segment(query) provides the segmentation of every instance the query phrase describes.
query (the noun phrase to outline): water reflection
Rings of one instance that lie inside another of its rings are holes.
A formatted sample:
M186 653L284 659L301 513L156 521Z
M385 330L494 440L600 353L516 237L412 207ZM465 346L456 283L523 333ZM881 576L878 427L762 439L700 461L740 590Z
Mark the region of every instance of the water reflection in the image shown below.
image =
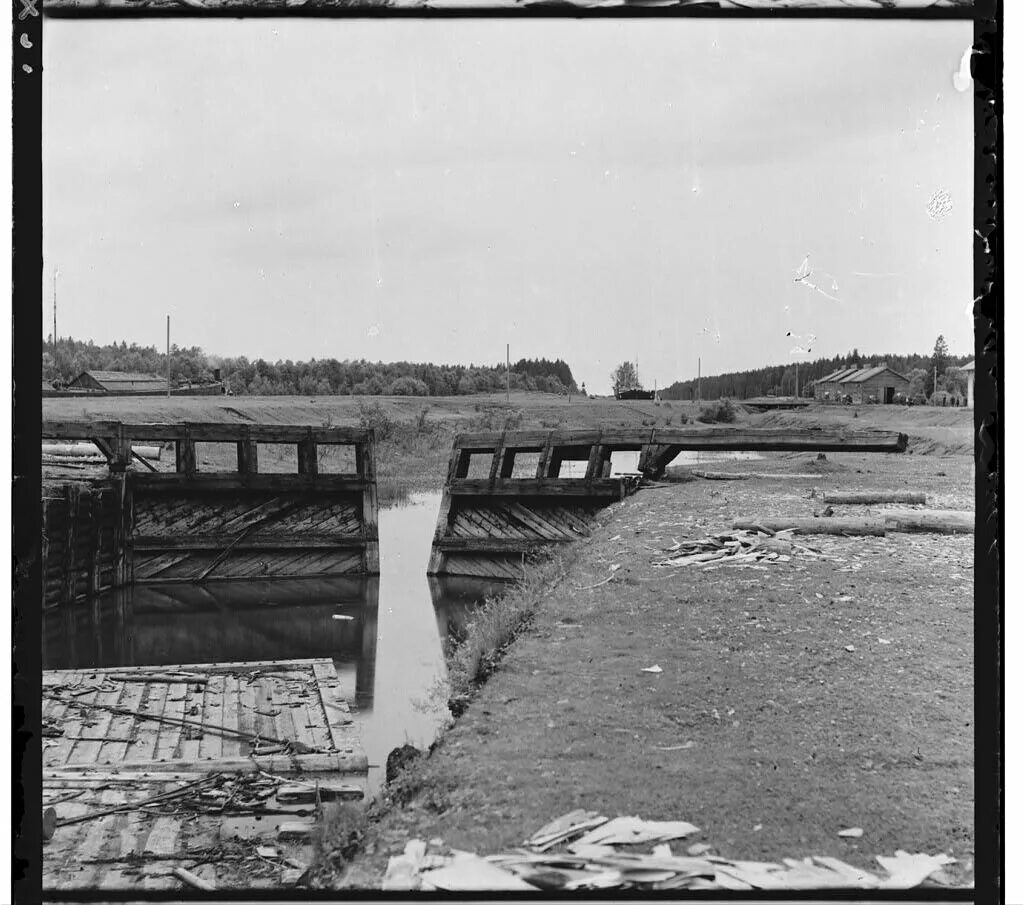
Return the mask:
M443 642L453 631L460 634L474 605L500 585L467 578L428 578L425 573L440 499L440 494L413 495L409 505L379 513L381 572L379 578L349 578L140 585L108 593L92 601L43 612L43 665L45 669L320 658L333 659L345 694L356 708L365 749L371 764L371 785L380 784L388 751L406 742L428 746L447 717Z

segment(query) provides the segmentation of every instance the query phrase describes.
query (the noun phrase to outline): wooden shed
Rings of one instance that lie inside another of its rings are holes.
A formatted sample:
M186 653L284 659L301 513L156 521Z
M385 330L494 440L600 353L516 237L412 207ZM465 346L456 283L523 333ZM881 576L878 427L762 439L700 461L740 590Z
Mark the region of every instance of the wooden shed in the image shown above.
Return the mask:
M849 367L837 369L814 383L814 395L816 400L835 400L840 394L840 381L844 378L854 374L860 369Z
M69 383L69 387L118 394L166 394L167 390L166 378L150 374L114 371L87 370Z
M873 367L861 369L838 380L840 394L851 396L855 403L863 403L874 402L884 404L893 404L897 393L909 394L910 380L884 364Z
M967 407L973 409L974 395L975 371L975 360L969 362L958 369L965 374L967 384L966 403Z

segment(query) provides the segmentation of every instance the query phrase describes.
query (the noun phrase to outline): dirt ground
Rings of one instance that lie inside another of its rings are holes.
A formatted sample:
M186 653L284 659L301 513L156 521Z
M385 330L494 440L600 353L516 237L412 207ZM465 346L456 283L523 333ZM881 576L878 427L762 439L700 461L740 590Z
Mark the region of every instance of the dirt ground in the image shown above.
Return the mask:
M735 481L693 481L646 489L605 511L592 539L577 543L566 556L564 576L523 636L423 765L424 791L409 806L393 809L371 827L367 847L342 880L349 887L378 888L388 859L414 837L484 854L516 846L546 822L575 808L693 822L701 828L699 839L724 857L757 860L827 854L878 871L874 857L899 850L948 853L959 861L947 871L953 883L969 882L974 872L973 535L891 534L883 538L807 537L824 558L795 557L788 563L669 569L652 566L675 540L729 529L733 517L763 514L809 514L822 505L811 490L911 489L928 491L930 507L972 509L972 462L968 456L830 455L825 463L792 454L743 463L716 463L715 470L778 472L778 477ZM837 836L848 827L864 828L859 840ZM837 516L851 514L855 507L835 507ZM612 581L585 591L611 574Z

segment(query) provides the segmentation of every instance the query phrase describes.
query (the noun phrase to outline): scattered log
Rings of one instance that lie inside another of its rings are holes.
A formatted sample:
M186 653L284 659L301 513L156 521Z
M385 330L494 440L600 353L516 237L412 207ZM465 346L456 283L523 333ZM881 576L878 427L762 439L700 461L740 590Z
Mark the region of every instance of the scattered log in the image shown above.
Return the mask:
M867 492L827 492L823 494L823 502L835 504L878 504L885 503L926 504L926 494L922 492L899 492L869 491Z
M761 518L757 519L745 518L735 519L732 524L733 528L751 530L763 529L769 532L792 530L798 534L825 534L885 536L885 522L880 518L820 518L790 517L788 518Z
M173 875L188 885L201 890L208 891L216 891L217 886L201 878L184 868L180 867L175 867L172 871Z
M696 477L702 478L706 480L743 480L748 478L748 475L743 473L713 472L699 470L691 470L689 473Z
M975 529L975 513L968 511L946 510L894 510L883 513L885 526L888 530L904 532L930 532L951 534L960 533L973 533Z

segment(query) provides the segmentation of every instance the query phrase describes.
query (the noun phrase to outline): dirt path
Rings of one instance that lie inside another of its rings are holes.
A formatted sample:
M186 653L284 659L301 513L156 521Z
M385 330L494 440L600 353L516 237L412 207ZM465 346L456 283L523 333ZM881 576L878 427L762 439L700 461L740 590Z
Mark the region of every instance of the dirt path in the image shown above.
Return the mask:
M674 540L726 530L737 515L810 514L820 503L808 497L812 488L853 490L888 487L927 491L939 507L972 508L970 458L833 456L823 465L804 456L765 460L757 469L803 474L817 466L821 478L696 481L645 490L606 511L593 537L568 553L565 576L494 674L422 767L424 788L408 807L393 810L370 828L366 850L343 879L349 887L378 888L389 855L400 853L408 838L443 839L445 846L486 853L517 845L544 823L574 808L697 823L702 840L723 856L759 860L827 854L875 870L874 855L906 851L946 852L960 861L948 871L957 882L973 874L973 536L891 534L884 538L813 537L825 557L765 565L667 569L651 565ZM863 827L861 839L839 838L839 829Z

